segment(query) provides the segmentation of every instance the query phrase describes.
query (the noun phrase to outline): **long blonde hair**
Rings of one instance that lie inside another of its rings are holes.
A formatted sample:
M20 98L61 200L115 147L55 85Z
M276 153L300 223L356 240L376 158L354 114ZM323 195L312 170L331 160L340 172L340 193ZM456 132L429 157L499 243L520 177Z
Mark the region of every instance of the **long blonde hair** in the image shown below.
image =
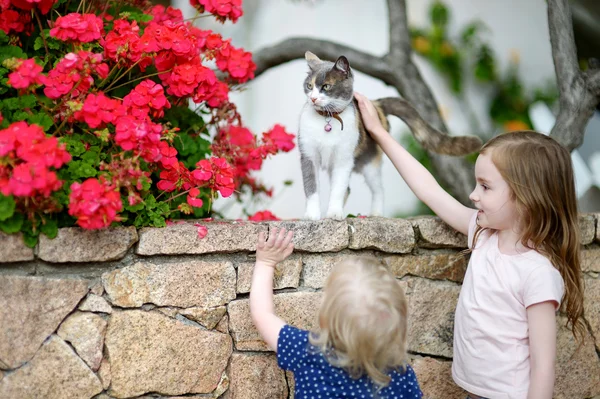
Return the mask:
M547 257L560 273L565 283L565 291L561 307L567 316L567 324L571 329L577 341L583 342L586 329L581 317L583 312L583 284L580 266L580 234L573 169L569 152L553 139L535 131L517 131L499 135L493 138L482 147L480 154L491 153L492 161L510 188L512 198L515 202L522 231L521 242L525 247L535 250ZM473 239L473 248L483 228L477 226Z
M333 366L344 368L352 378L358 379L366 374L381 388L387 386L391 379L387 374L391 370L405 367L407 360L407 322L408 304L402 288L399 283L381 262L374 258L356 257L339 262L333 269L326 282L323 302L318 313L321 330L310 334L310 343L319 348Z

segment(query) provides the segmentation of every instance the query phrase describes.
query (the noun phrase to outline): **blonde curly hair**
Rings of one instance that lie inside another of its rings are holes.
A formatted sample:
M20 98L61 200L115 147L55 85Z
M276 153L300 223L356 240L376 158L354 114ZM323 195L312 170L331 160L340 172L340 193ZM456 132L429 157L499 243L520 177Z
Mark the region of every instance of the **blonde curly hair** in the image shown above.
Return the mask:
M310 343L321 350L331 365L345 369L351 377L357 379L366 375L380 387L388 386L391 379L388 374L391 370L400 369L405 370L407 359L407 322L408 304L401 285L382 263L375 258L353 257L342 261L335 265L327 280L324 290L324 298L318 313L320 330L311 332L309 339Z

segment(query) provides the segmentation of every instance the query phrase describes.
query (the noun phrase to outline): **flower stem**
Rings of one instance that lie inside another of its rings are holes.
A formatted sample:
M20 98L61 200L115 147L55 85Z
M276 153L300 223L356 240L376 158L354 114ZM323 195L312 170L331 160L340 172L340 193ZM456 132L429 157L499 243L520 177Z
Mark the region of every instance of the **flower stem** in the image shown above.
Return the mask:
M162 72L158 72L140 77L129 81L117 86L110 88L110 86L104 91L106 92L122 87L126 85L134 82L140 80L150 77L158 75L164 73L171 71L169 70Z
M132 65L122 74L114 79L111 83L106 89L107 92L117 81L118 81L136 66L142 59L141 57L140 60L137 61ZM128 81L126 84L129 83Z
M49 49L47 44L40 17L39 16L38 12L37 10L33 12L35 15L40 31L40 35L43 41L44 46L46 53L46 57L49 58Z

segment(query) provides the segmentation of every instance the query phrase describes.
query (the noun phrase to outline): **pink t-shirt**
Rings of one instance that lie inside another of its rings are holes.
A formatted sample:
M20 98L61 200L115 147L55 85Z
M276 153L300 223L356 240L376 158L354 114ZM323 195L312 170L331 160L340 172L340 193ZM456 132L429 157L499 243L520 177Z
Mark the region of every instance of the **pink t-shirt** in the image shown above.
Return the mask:
M529 343L529 334L526 308L531 305L551 300L559 305L565 289L561 275L546 257L533 250L514 255L505 255L498 250L498 234L487 230L481 233L472 253L461 290L455 315L452 374L455 382L470 393L492 399L526 399L530 380ZM471 245L476 225L476 212L469 224L468 244Z

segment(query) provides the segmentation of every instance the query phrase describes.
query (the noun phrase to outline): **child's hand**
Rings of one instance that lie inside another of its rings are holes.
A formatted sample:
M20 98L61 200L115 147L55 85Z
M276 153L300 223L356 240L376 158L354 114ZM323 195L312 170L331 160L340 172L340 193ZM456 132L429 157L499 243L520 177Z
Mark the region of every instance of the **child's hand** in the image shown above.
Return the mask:
M357 100L360 111L364 125L367 130L373 137L382 131L386 131L383 127L379 118L379 115L372 102L367 98L361 94L355 91L354 96Z
M273 268L279 263L286 259L292 252L294 247L292 242L293 234L292 230L286 233L286 229L282 228L278 231L278 228L272 228L267 240L265 240L265 233L261 232L259 233L256 256L256 263L260 263Z

